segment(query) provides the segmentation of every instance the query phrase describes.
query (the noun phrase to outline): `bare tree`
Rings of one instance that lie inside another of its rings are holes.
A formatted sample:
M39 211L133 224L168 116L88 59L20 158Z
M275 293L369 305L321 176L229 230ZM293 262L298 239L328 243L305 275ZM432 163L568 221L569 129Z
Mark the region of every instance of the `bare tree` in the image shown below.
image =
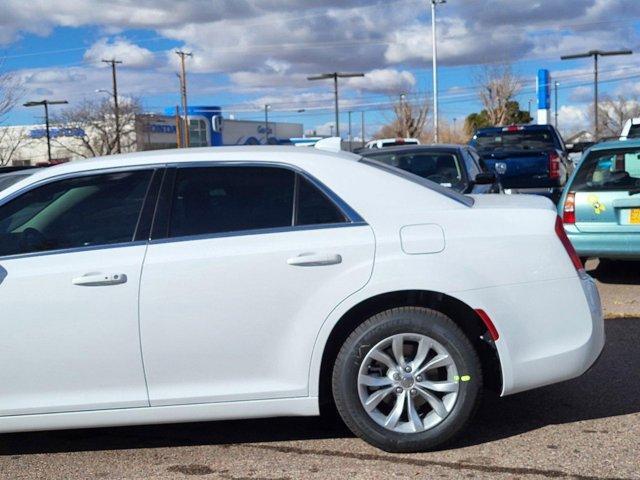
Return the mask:
M22 94L22 86L18 78L12 72L0 72L0 121L2 121L7 114L16 106Z
M425 127L430 112L428 99L417 99L413 101L408 101L407 98L413 95L403 95L399 99L393 106L393 114L394 118L377 133L374 137L381 138L390 138L394 137L405 138L424 138L426 134Z
M25 146L29 140L27 127L8 127L6 128L0 129L0 166L5 166L10 164L21 147Z
M504 64L500 65L492 65L483 67L476 76L475 80L478 90L478 95L483 107L487 114L487 117L491 125L503 125L507 122L510 112L509 103L515 100L522 87L521 79L514 74L509 64Z
M623 128L624 124L628 119L640 116L640 100L636 97L628 97L620 95L615 98L607 97L600 101L598 106L599 130L600 134L605 137L615 137L619 136Z
M108 155L117 153L117 142L114 107L111 99L104 99L97 101L87 100L73 107L62 111L53 118L54 122L66 128L75 130L73 137L54 137L53 142L61 148L67 151L72 155L85 158ZM121 102L119 106L120 134L122 152L133 151L136 146L135 116L143 111L138 99L129 99Z

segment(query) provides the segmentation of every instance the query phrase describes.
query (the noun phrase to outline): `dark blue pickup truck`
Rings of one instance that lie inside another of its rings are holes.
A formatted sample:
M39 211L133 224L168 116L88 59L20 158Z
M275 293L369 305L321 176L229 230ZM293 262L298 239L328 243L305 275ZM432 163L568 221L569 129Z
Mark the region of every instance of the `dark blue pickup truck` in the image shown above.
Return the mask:
M505 191L513 193L530 193L547 195L553 198L559 197L563 187L572 171L573 167L562 138L552 125L515 125L514 126L483 128L477 130L470 142L476 149L487 167L495 170Z

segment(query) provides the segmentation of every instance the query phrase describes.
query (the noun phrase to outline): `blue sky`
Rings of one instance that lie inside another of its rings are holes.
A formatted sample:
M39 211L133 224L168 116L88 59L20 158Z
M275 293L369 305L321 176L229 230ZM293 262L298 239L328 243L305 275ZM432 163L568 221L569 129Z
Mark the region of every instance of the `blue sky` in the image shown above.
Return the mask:
M366 78L342 83L343 135L347 110L366 111L370 133L391 117L388 106L401 92L411 92L411 98L424 98L431 93L431 40L430 17L427 0L193 0L182 2L163 0L111 1L85 0L46 2L4 0L0 29L1 70L11 71L24 82L24 100L65 98L72 103L96 96L95 89L111 89L110 72L99 60L114 57L124 60L119 70L120 95L139 97L148 111L159 111L178 103L177 58L173 51L179 47L195 53L188 63L190 105L221 105L226 113L248 119L262 119L262 105L271 103L273 120L304 122L305 129L326 132L333 119L331 82L307 82L306 76L329 71L366 71ZM559 62L559 56L595 48L610 49L630 48L639 52L635 56L603 59L601 63L602 94L635 96L640 93L640 2L636 0L450 0L438 9L440 116L451 124L456 117L459 126L467 114L479 109L473 80L481 66L509 62L524 81L519 100L523 109L534 96L536 69L548 68L559 82L560 125L567 132L586 126L590 119L592 64L588 59L569 62ZM40 122L40 111L18 107L1 121L5 124Z

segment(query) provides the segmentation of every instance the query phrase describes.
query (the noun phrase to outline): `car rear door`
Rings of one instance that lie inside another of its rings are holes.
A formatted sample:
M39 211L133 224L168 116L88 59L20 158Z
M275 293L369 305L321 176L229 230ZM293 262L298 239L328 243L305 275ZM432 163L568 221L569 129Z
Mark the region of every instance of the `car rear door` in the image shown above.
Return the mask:
M249 164L183 166L174 170L175 184L164 190L158 221L146 256L141 287L141 337L151 405L187 404L305 396L308 392L308 381L311 353L318 331L327 316L336 305L367 283L373 267L374 239L371 228L344 204L337 202L328 189L304 174L279 165Z
M107 173L79 175L50 182L25 192L0 206L0 416L138 407L148 406L138 333L138 301L139 281L148 235L147 213L153 212L153 191L158 173L148 168Z
M582 163L569 190L575 195L575 226L580 232L626 233L633 232L640 233L640 194L638 190L640 186L640 148L592 151Z

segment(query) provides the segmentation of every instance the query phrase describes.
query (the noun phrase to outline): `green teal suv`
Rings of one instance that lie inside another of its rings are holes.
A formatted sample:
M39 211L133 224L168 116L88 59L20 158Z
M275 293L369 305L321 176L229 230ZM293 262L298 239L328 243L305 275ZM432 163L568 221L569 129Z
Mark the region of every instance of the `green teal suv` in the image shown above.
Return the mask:
M595 257L613 259L640 259L640 139L630 139L623 141L609 141L596 144L586 151L579 165L567 183L559 203L559 213L563 220L565 230L579 255L583 257Z

